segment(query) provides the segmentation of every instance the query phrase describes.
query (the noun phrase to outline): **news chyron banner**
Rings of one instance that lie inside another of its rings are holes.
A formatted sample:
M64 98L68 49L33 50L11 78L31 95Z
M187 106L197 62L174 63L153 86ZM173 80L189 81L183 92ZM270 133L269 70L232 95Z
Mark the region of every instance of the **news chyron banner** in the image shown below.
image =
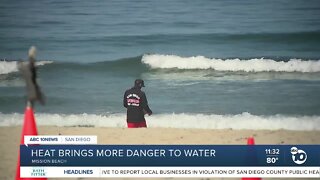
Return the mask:
M320 145L101 145L97 144L97 139L93 136L84 137L60 136L56 136L36 137L29 136L25 138L26 145L20 145L20 165L21 177L25 178L38 177L53 177L57 178L74 177L93 177L97 178L114 177L120 178L131 177L177 177L181 178L190 177L196 178L203 177L276 177L280 178L285 177L290 178L294 177L315 178L320 178Z

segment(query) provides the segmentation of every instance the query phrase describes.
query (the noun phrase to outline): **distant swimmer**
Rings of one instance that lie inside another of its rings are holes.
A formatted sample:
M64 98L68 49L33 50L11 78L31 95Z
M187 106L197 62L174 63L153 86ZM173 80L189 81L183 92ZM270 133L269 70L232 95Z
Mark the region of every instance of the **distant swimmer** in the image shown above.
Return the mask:
M140 88L145 87L144 82L142 79L136 79L134 83L134 87L128 90L124 93L123 104L126 109L127 107L127 124L128 128L134 128L147 127L146 121L144 117L145 114L151 115L152 113L151 109L149 108L147 99L145 93Z

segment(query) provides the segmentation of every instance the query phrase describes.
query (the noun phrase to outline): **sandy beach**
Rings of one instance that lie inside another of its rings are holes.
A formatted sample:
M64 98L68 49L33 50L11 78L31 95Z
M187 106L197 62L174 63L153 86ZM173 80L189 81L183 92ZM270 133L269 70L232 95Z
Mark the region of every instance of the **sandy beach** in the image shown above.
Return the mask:
M255 137L255 144L320 144L320 131L298 131L278 130L274 131L268 130L261 130L257 131L253 130L234 130L230 129L222 130L183 129L163 128L134 129L118 128L85 127L71 127L39 126L38 131L39 135L97 135L99 144L246 144L247 140L247 137ZM3 180L12 179L15 175L18 150L18 146L20 141L21 130L21 126L14 127L0 127L0 157L1 161L0 166L0 179Z

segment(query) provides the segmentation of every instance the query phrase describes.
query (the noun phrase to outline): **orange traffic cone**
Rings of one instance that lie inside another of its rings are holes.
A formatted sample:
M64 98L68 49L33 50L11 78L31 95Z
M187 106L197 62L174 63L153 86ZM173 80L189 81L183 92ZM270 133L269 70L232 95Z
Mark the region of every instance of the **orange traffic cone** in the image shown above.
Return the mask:
M247 140L247 145L255 145L255 142L253 137L249 137ZM246 178L242 178L242 180L261 180L261 178L252 177L248 177Z
M37 131L36 122L35 122L33 110L31 106L27 106L25 110L24 121L22 131L20 144L23 145L24 143L24 136L27 135L38 135ZM18 154L18 159L16 175L16 180L45 180L48 178L20 178L20 150Z
M255 143L254 138L253 137L249 137L247 141L247 144L250 145L254 145Z

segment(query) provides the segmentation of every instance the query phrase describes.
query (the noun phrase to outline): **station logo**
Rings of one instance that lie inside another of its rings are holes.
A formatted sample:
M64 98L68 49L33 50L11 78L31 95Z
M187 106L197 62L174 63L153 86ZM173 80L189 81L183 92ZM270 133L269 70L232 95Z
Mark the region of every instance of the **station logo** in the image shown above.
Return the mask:
M295 161L295 163L300 165L301 164L305 163L306 159L307 161L307 156L306 152L301 149L299 149L296 147L292 147L291 149L292 159L294 163Z

